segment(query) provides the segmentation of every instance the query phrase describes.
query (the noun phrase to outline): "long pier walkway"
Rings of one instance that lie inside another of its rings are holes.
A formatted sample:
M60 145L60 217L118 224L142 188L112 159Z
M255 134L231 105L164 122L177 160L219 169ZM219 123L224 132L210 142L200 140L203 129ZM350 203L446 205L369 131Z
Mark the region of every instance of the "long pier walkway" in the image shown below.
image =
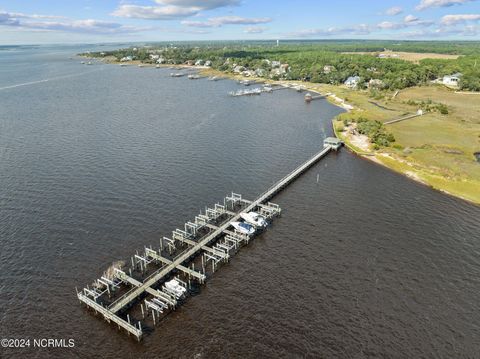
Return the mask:
M129 274L119 268L113 268L113 274L109 278L103 276L95 282L95 287L89 287L77 292L77 298L89 307L102 314L105 320L113 322L140 340L143 334L142 325L139 320L133 325L129 315L125 316L120 313L130 308L133 302L150 295L152 301L145 300L145 307L141 304L142 314L145 319L145 312L151 309L154 323L157 315L168 309L174 309L180 297L164 286L160 289L156 289L175 273L180 272L189 278L189 284L192 277L202 284L206 278L205 262L212 261L213 271L218 262L228 260L231 248L236 248L241 243L247 243L250 236L231 229L232 223L241 221L241 213L256 211L268 219L280 214L281 210L279 206L268 202L273 196L287 186L336 147L326 144L323 149L280 180L254 200L249 201L236 194L225 198L224 205L216 204L214 209L206 209L205 214L201 214L195 218L195 222L189 222L185 224L185 231L177 229L173 233L172 239L164 237L160 242L161 249L157 252L151 248L145 248L145 254L132 256L133 271L137 270L139 264L143 274L151 262L161 266L142 281L132 278L132 267ZM182 246L188 246L179 255L171 259L162 257L163 244L165 240L170 249L176 249L176 243L180 242ZM132 288L112 302L105 304L109 300L101 300L119 289L123 284ZM195 270L192 258L198 257L202 252L202 266L203 272ZM242 206L238 212L227 211L228 203L234 209L236 205ZM228 216L227 220L215 225L211 222L217 220L223 216ZM204 236L195 240L201 229L209 231ZM183 283L187 290L187 284L176 277L179 283ZM211 247L212 242L216 247Z

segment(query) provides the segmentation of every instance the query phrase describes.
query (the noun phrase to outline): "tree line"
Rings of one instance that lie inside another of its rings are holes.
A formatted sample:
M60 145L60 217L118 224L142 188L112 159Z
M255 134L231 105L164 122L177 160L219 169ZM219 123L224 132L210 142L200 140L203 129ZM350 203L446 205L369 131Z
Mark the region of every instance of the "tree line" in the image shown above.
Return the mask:
M263 69L262 76L278 79L299 80L338 85L344 83L346 79L352 76L360 76L359 88L365 88L370 80L381 80L381 89L396 90L414 86L427 84L436 79L456 73L463 73L459 85L462 90L480 91L480 42L403 42L399 43L386 41L318 41L284 42L278 47L272 42L237 42L163 44L153 45L146 47L130 48L107 52L101 56L114 56L119 60L127 55L144 62L155 62L149 57L154 52L173 64L179 64L200 59L212 61L212 67L221 71L233 71L233 65L241 66L251 70ZM415 63L395 58L380 58L375 54L386 49L393 51L454 54L463 55L456 59L425 59ZM271 74L269 61L278 61L289 65L288 71L282 74ZM373 54L353 54L344 52L373 52ZM100 56L98 52L90 55Z

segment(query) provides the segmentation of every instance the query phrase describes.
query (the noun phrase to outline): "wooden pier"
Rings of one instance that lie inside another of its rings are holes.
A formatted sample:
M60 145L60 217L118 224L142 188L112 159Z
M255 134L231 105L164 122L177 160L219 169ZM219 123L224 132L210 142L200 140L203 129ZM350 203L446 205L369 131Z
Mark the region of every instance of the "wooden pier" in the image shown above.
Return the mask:
M307 93L304 97L305 102L309 103L314 100L321 99L323 99L327 97L327 96L322 94L314 95Z
M333 149L331 145L326 144L323 149L260 195L253 201L246 200L241 195L233 193L225 197L222 205L218 203L196 216L194 221L186 223L184 230L178 229L172 232L172 238L162 237L159 248L145 247L144 252L135 254L131 259L132 264L128 270L115 266L94 283L92 287L88 286L81 291L76 290L79 301L103 316L107 322L116 324L138 339L142 338L146 324L146 316L151 315L154 327L158 323L161 315L165 315L184 300L184 295L170 289L165 285L166 281L173 278L185 288L185 293L192 288L192 281L202 284L206 281L208 273L206 267L210 261L212 274L221 262L227 262L231 255L250 240L251 236L239 232L232 227L232 222L241 221L241 213L255 211L268 220L281 214L281 207L269 201L273 196L287 186ZM129 312L133 305L140 303L141 318L131 318ZM201 258L201 265L197 262ZM144 298L144 303L140 302Z

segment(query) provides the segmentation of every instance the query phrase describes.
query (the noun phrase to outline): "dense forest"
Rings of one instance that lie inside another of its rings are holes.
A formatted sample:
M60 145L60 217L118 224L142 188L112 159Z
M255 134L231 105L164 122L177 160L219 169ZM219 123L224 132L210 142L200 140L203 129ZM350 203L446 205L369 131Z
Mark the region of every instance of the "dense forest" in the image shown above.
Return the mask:
M299 80L332 84L341 84L351 76L360 76L358 88L366 88L370 80L375 80L378 86L384 89L394 90L428 83L443 76L458 73L462 74L459 86L462 90L480 91L480 42L448 42L442 41L434 42L410 41L404 42L380 41L284 41L278 46L273 42L230 42L155 44L93 54L95 56L114 56L119 60L127 56L147 63L156 61L151 54L158 54L166 63L182 64L188 61L211 61L211 67L223 71L231 72L238 66L246 70L256 71L257 76L276 79ZM386 50L422 53L454 54L461 55L458 59L425 59L415 63L396 58L380 58L375 54ZM288 64L287 70L282 72L272 70L271 62ZM372 52L372 54L353 54L344 52Z

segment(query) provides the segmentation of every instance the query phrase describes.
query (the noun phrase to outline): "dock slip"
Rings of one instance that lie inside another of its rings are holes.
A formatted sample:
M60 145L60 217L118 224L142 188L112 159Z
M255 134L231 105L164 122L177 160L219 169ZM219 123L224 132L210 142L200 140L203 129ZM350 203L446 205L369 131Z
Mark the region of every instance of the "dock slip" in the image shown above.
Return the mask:
M130 259L128 266L122 262L115 263L98 279L88 286L77 292L77 298L88 307L101 314L108 323L112 322L139 340L159 323L162 318L177 307L211 275L222 262L226 262L244 245L249 243L253 236L263 230L266 224L281 214L281 207L269 201L273 196L287 186L332 150L337 150L342 142L330 138L325 141L323 149L293 171L284 177L253 201L246 200L239 194L234 193L225 197L222 204L218 203L196 216L194 220L186 223L183 229L175 229L170 237L160 238L157 248L145 247L139 254L138 250Z

